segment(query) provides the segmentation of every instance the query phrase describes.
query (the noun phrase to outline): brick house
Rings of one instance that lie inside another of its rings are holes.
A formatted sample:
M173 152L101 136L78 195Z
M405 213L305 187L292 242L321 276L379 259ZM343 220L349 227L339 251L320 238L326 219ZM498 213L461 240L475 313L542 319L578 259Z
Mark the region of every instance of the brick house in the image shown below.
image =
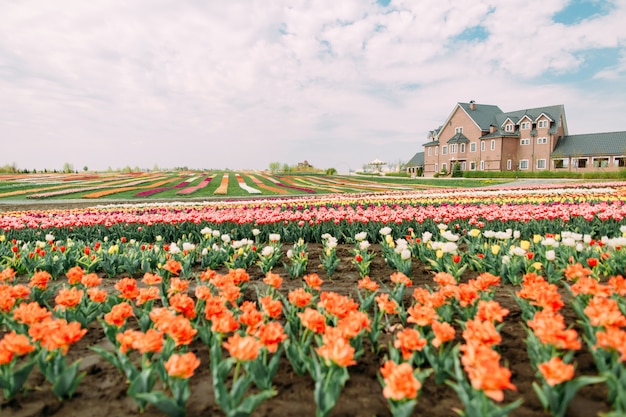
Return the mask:
M423 176L432 176L436 173L450 172L454 163L458 162L462 170L479 171L575 171L579 172L603 170L615 170L626 166L626 132L600 133L569 136L563 104L515 111L505 113L498 106L470 103L458 103L443 124L438 128L429 132L428 141L424 145Z

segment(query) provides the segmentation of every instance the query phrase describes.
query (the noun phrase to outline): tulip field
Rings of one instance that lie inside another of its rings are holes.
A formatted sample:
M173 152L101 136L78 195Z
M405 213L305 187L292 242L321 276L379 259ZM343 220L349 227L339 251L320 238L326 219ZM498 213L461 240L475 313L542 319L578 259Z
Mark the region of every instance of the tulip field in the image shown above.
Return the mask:
M325 175L310 173L284 174L273 174L263 171L210 171L206 172L186 171L157 171L150 172L72 173L6 174L0 176L0 201L22 199L39 201L56 200L82 200L86 201L101 200L193 199L206 198L278 196L333 194L391 191L409 191L425 188L424 182L433 187L433 180L415 180L394 177ZM464 180L465 184L480 186L496 182L493 180Z
M231 179L245 189L286 188L263 177L256 183L244 174L228 173L229 178L195 178L182 185L176 181L128 191L128 181L117 184L120 192L143 193L145 199L75 208L34 210L28 206L0 213L0 415L5 416L364 416L612 416L626 416L626 182L571 183L521 187L507 186L459 189L371 188L339 193L306 192L236 200L163 202L149 199L162 192L227 189ZM106 188L79 191L81 198L102 198ZM47 192L30 185L24 197ZM283 177L281 184L304 189L303 183L288 184Z

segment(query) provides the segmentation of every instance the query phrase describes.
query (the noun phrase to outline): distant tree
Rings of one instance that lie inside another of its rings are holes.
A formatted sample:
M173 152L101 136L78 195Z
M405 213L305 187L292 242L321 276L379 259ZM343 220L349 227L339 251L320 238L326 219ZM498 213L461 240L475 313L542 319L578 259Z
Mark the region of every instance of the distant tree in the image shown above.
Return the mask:
M111 166L108 166L107 171L108 172L110 173L114 171L113 170Z
M335 175L337 174L337 170L334 168L329 168L325 171L326 175Z
M462 177L463 175L461 168L461 164L457 161L456 163L455 161L452 167L452 171L451 176L454 177Z
M160 171L160 169L158 165L158 164L155 163L153 167L152 171L156 172Z
M121 171L125 173L129 173L132 172L132 168L128 165L123 168L122 169Z
M282 166L281 170L284 174L285 173L291 172L291 167L286 163L285 162Z
M83 169L83 171L87 172L89 168L87 167L89 166L84 166Z
M269 169L271 173L275 174L276 173L280 170L280 163L278 162L271 162L269 165Z
M66 173L70 173L74 172L74 168L72 164L68 162L65 162L63 166L63 172Z

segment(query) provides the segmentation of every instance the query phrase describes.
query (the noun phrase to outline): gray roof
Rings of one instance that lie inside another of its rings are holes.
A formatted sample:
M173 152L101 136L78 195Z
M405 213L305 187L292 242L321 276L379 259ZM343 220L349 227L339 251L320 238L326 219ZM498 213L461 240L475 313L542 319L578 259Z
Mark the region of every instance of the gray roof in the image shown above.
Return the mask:
M418 152L404 165L407 167L416 167L423 166L424 164L424 152Z
M430 141L422 145L426 147L429 146L434 146L439 145L439 141L437 140L433 141Z
M456 133L453 137L449 139L447 143L449 144L452 143L469 143L470 141L466 136L459 132L460 133Z
M600 155L626 155L626 131L619 132L597 133L573 135L565 136L559 139L556 146L551 155L553 157L568 157Z
M554 105L552 106L547 106L509 112L496 115L495 120L495 125L499 130L507 119L508 118L517 124L524 116L528 116L532 121L536 121L542 114L544 114L555 122L551 124L549 133L553 134L556 133L557 123L558 121L564 113L564 105Z
M496 105L475 104L475 110L470 110L471 103L458 103L464 110L474 121L483 131L488 131L490 125L494 123L494 118L498 115L503 114L502 110Z

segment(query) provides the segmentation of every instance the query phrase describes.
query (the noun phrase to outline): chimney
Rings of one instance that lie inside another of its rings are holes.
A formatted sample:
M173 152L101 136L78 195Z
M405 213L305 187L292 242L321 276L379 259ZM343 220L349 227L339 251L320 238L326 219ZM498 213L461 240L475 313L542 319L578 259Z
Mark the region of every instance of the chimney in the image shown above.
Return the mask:
M496 131L496 126L494 125L490 125L490 126L489 132L491 133L495 133Z
M476 106L475 108L475 101L473 100L472 99L469 103L470 107L470 110L475 110Z

